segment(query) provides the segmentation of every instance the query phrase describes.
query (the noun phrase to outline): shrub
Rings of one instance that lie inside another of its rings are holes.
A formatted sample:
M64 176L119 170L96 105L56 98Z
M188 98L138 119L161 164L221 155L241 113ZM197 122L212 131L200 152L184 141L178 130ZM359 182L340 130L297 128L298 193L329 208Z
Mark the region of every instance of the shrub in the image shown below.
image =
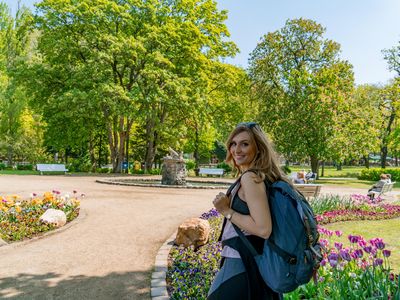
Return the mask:
M196 164L194 160L187 159L185 162L186 168L189 172L189 170L194 170Z
M377 181L380 179L380 175L383 174L391 174L391 180L394 181L399 181L400 179L400 169L386 169L376 168L372 168L370 169L363 169L358 177L358 179L363 180Z
M160 175L161 173L161 169L156 168L152 168L154 169L149 170L148 174L155 175Z
M132 174L144 174L144 170L142 169L131 169Z
M22 165L18 164L17 166L17 170L33 170L33 165L31 164Z
M81 157L83 158L73 159L70 164L69 162L67 169L70 171L68 172L90 172L92 168L90 160L86 157Z
M282 165L281 167L284 173L286 174L290 174L292 171L290 167L286 165Z
M111 169L107 168L96 168L96 173L110 173L111 171Z
M231 173L232 169L232 167L228 164L226 162L222 162L218 164L217 167L217 168L221 168L224 169L224 173L227 174Z

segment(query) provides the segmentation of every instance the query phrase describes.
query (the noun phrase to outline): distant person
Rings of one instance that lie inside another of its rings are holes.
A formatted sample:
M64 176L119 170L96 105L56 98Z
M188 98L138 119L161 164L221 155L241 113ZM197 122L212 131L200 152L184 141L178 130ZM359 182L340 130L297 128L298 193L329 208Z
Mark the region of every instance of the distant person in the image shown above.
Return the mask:
M305 178L307 182L311 182L315 180L316 178L316 173L313 173L312 170L309 170L305 176Z
M294 183L297 184L304 184L306 183L305 172L306 171L300 171L299 173L298 171L296 178L294 179Z
M367 195L371 198L369 199L373 199L375 195L375 193L379 193L382 189L385 184L389 182L388 181L387 174L381 174L380 176L380 180L373 185L368 191L368 193Z
M387 178L387 183L391 183L392 182L391 179L391 174L385 174Z

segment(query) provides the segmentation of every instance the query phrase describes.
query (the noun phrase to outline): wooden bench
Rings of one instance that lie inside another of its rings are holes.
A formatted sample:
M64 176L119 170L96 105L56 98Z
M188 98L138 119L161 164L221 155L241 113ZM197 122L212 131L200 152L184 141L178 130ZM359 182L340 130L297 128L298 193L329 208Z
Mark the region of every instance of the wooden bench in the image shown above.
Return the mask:
M222 176L224 173L224 169L214 168L199 168L199 175L204 175L202 174L209 175L217 175Z
M37 171L40 171L41 175L43 175L43 172L62 172L66 173L68 170L65 166L64 164L37 164L36 167Z
M371 195L372 199L376 197L382 196L386 193L392 191L393 187L396 182L392 182L390 183L385 183L380 191L371 191L367 194Z
M320 193L322 185L318 184L294 184L295 188L302 194L307 198L312 197L317 197Z

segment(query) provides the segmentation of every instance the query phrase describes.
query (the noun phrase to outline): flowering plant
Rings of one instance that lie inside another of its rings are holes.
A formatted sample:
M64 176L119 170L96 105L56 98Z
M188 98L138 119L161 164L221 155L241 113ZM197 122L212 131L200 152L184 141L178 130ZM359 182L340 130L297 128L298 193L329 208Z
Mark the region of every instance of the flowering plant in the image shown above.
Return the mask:
M38 196L36 193L32 193L29 199L22 200L20 196L14 195L0 196L0 238L6 241L14 241L21 240L24 238L29 238L39 233L51 230L54 226L51 224L46 224L40 221L40 218L47 209L52 208L64 211L67 217L67 223L77 217L79 213L80 203L79 197L76 191L74 191L72 196L66 194L62 196L59 191L54 190L51 192L45 192L42 196ZM79 196L84 198L84 193Z
M400 299L399 280L399 275L395 275L390 268L389 258L391 254L391 250L385 249L385 244L382 238L376 238L366 241L362 236L348 235L349 245L345 246L343 243L335 241L335 237L341 237L342 231L333 231L320 227L318 228L321 235L320 241L324 248L324 258L321 262L321 266L318 271L317 278L318 283L311 282L286 295L284 299L385 299Z
M395 275L390 268L389 260L391 252L380 237L367 241L363 237L351 235L347 237L350 245L346 246L337 239L344 234L340 231L330 231L320 226L321 242L324 246L324 258L317 275L318 284L316 285L312 282L302 286L290 293L284 295L284 299L396 299L400 299L399 280L399 275ZM222 219L217 210L213 209L200 217L209 220L211 227L209 243L205 245L196 251L192 248L173 247L170 253L170 261L167 276L168 289L171 299L206 299L208 291L215 275L218 271L221 251L221 245L218 241ZM325 202L316 200L311 203L314 210L319 210L317 217L320 223L326 224L342 220L357 220L386 219L400 216L400 205L383 204L380 198L372 202L366 197L358 195L352 195L352 197L344 198L338 196L324 197Z

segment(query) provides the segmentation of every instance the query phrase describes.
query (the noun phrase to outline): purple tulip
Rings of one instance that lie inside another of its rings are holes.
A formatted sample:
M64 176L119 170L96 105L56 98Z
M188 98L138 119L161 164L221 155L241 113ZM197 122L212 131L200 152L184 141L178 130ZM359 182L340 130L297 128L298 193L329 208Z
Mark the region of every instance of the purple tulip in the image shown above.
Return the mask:
M348 249L343 249L341 250L340 251L340 255L342 258L343 259L347 261L350 261L351 259L350 255L348 251Z
M383 260L384 259L379 258L375 259L375 260L373 264L375 266L379 266L383 264Z
M354 252L354 253L357 258L361 258L363 255L363 251L360 249L356 249Z
M358 236L349 235L348 238L351 243L357 243L359 241L360 237Z
M326 259L322 259L320 263L321 266L325 266L327 262Z
M385 257L389 257L391 255L391 251L390 250L386 250L386 249L382 251L383 256Z
M367 246L363 248L366 253L371 253L372 251L372 247L371 246Z
M342 236L343 232L339 230L336 230L335 233L337 237L338 237Z
M334 245L337 250L341 250L343 247L343 243L337 242L335 242Z
M370 243L374 246L380 250L384 249L385 247L385 242L384 244L383 239L379 238L375 238L375 239L370 240Z
M334 267L338 264L338 261L339 257L337 253L332 252L332 253L329 254L328 259L331 266Z

